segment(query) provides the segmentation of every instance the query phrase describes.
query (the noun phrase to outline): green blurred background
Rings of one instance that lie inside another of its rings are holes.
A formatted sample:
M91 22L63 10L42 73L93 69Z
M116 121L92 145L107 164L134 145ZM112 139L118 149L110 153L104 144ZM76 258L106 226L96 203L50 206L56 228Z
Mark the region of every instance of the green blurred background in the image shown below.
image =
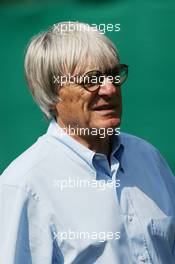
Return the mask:
M172 170L175 172L175 102L175 88L174 84L175 68L174 64L175 56L174 52L175 44L175 1L166 0L135 0L131 1L127 0L91 0L37 1L5 1L0 0L0 21L1 33L0 50L1 58L0 71L1 77L0 110L0 175L10 162L36 141L37 137L45 132L48 125L48 122L33 101L27 88L24 78L23 64L26 45L31 37L37 33L60 21L77 21L86 22L92 24L109 23L114 24L121 23L121 32L108 32L107 36L113 40L119 51L122 62L130 65L129 72L129 78L127 82L123 87L123 102L124 108L122 125L121 130L129 133L134 134L147 140L157 147L168 162Z

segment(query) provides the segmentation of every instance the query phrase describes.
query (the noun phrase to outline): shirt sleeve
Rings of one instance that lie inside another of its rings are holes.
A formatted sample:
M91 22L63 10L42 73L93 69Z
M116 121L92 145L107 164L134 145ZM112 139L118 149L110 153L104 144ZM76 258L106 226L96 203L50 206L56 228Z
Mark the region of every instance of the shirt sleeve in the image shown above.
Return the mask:
M46 211L37 195L28 190L14 186L5 184L0 184L0 253L0 263L13 264L48 264L52 263L53 242L46 215Z

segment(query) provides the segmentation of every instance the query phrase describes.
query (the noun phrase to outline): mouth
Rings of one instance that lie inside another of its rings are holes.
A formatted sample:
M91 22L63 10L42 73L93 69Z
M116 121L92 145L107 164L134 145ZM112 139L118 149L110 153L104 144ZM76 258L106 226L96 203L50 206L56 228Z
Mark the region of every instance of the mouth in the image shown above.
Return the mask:
M106 104L104 105L96 106L91 109L95 111L110 110L115 110L116 109L116 105Z

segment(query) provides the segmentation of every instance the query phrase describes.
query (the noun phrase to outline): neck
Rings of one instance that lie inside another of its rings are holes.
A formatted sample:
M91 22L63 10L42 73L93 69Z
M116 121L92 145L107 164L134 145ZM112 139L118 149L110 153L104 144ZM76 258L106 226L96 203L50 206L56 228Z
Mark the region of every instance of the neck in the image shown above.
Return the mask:
M88 148L96 153L101 153L106 155L109 156L111 150L110 147L110 140L111 136L107 135L103 136L105 137L100 137L100 135L81 135L74 133L70 133L69 135L81 144ZM61 127L66 128L67 128L61 121L57 119L57 122Z
M98 137L100 136L86 136L73 135L72 137L80 143L89 149L95 152L96 153L100 153L104 154L108 156L110 152L110 138L111 137L107 136L103 138Z

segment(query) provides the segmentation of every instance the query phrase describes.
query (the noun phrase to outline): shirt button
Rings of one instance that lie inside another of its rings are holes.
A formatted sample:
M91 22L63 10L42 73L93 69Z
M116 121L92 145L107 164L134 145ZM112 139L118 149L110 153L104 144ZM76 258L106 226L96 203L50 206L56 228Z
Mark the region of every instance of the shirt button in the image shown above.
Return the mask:
M133 217L134 216L130 215L128 217L129 222L132 222L133 221Z
M145 263L146 262L146 258L142 255L139 255L138 259L140 263Z

